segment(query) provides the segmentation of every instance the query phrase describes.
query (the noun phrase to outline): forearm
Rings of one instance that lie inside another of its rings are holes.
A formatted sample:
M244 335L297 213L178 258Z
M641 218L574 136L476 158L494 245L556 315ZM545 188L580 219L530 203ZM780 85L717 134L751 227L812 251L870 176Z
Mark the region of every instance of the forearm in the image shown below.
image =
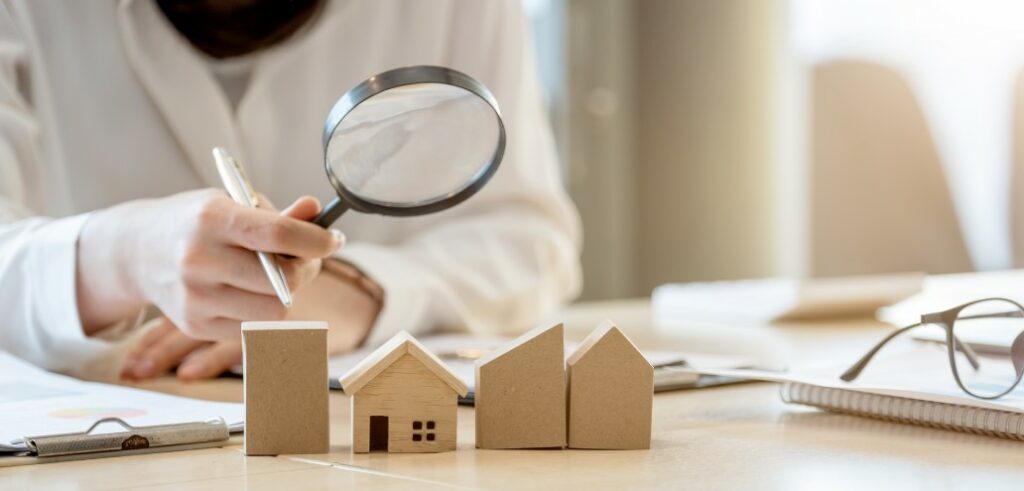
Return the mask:
M87 335L92 335L101 329L133 315L145 306L145 300L132 279L128 266L137 254L132 245L130 225L133 221L130 208L144 206L144 201L117 206L96 212L85 222L78 239L76 258L76 300L83 331Z

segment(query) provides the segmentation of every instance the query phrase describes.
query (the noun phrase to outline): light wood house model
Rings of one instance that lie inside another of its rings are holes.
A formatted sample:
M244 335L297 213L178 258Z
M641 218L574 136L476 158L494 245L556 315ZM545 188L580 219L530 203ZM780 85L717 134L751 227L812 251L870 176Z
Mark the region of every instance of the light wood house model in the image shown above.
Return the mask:
M366 358L340 379L342 389L352 398L352 449L357 453L375 451L398 452L438 452L454 450L456 446L458 397L467 395L468 387L446 367L444 363L404 330L396 335Z

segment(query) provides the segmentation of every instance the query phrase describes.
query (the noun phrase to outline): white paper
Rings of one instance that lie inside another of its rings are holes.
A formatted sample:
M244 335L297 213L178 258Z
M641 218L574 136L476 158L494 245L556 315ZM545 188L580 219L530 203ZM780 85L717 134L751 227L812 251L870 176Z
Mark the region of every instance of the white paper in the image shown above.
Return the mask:
M512 339L500 337L480 337L465 335L441 335L422 338L421 343L439 357L453 373L466 383L472 393L475 382L475 361L492 350L506 346ZM735 357L684 353L671 351L643 351L644 356L655 368L678 364L685 361L687 366L708 367L725 367L734 368L750 366L749 361ZM360 361L372 352L373 348L364 348L347 354L333 357L329 360L329 373L332 380L340 378ZM566 357L575 350L577 343L566 343L565 351ZM675 377L672 381L679 379Z
M97 420L107 417L117 417L134 426L144 426L224 419L232 428L240 428L244 419L244 408L242 404L203 401L114 385L86 382L40 369L8 353L0 351L0 444L19 446L23 437L50 435L85 431ZM106 431L120 431L119 427L111 425Z
M850 360L848 364L796 371L787 374L754 370L696 369L697 373L776 382L796 382L819 386L936 402L1024 413L1024 387L1020 387L1003 397L990 401L974 398L965 393L955 382L949 364L945 347L931 344L918 346L902 351L880 355L871 361L854 382L845 382L838 377L857 360Z

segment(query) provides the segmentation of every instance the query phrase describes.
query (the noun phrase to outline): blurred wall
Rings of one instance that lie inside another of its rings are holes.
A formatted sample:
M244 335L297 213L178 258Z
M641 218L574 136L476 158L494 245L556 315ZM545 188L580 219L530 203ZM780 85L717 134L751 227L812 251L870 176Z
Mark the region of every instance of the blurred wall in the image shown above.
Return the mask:
M794 143L798 90L785 49L784 0L644 0L637 2L610 0L569 0L569 188L583 216L585 236L583 259L585 275L584 299L648 295L653 287L663 282L754 277L801 272L802 216L800 176L793 172L800 159Z
M568 90L568 187L580 211L584 229L584 249L582 255L584 274L583 299L627 297L641 295L638 286L639 268L642 262L638 254L637 187L635 132L637 105L635 63L637 55L636 34L636 4L618 0L571 0L569 4L567 49L569 53Z
M645 0L638 3L637 58L638 123L636 129L638 198L636 216L639 227L639 289L641 294L664 282L765 276L780 273L779 137L781 130L780 78L784 61L784 15L781 1L718 0L714 1Z

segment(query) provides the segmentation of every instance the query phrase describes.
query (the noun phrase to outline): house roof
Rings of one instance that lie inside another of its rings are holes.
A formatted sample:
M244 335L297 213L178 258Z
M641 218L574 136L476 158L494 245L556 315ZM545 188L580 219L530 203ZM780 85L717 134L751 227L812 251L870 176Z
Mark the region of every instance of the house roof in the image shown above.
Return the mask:
M404 355L409 354L421 362L424 366L461 396L465 396L468 392L468 386L448 369L445 364L406 331L401 331L361 361L347 373L338 380L344 392L349 395L354 395L363 387Z
M641 352L623 332L610 320L606 320L593 330L571 355L567 359L567 365L574 365L581 360L596 346L603 343L614 343L614 345L624 348L623 353L633 355L639 359L643 359L647 361Z
M523 334L514 340L508 343L502 348L494 350L478 359L476 363L477 366L484 366L502 357L511 352L519 350L535 339L540 338L546 335L555 336L559 345L564 344L564 331L563 324L559 323L553 326L543 325L535 328Z

